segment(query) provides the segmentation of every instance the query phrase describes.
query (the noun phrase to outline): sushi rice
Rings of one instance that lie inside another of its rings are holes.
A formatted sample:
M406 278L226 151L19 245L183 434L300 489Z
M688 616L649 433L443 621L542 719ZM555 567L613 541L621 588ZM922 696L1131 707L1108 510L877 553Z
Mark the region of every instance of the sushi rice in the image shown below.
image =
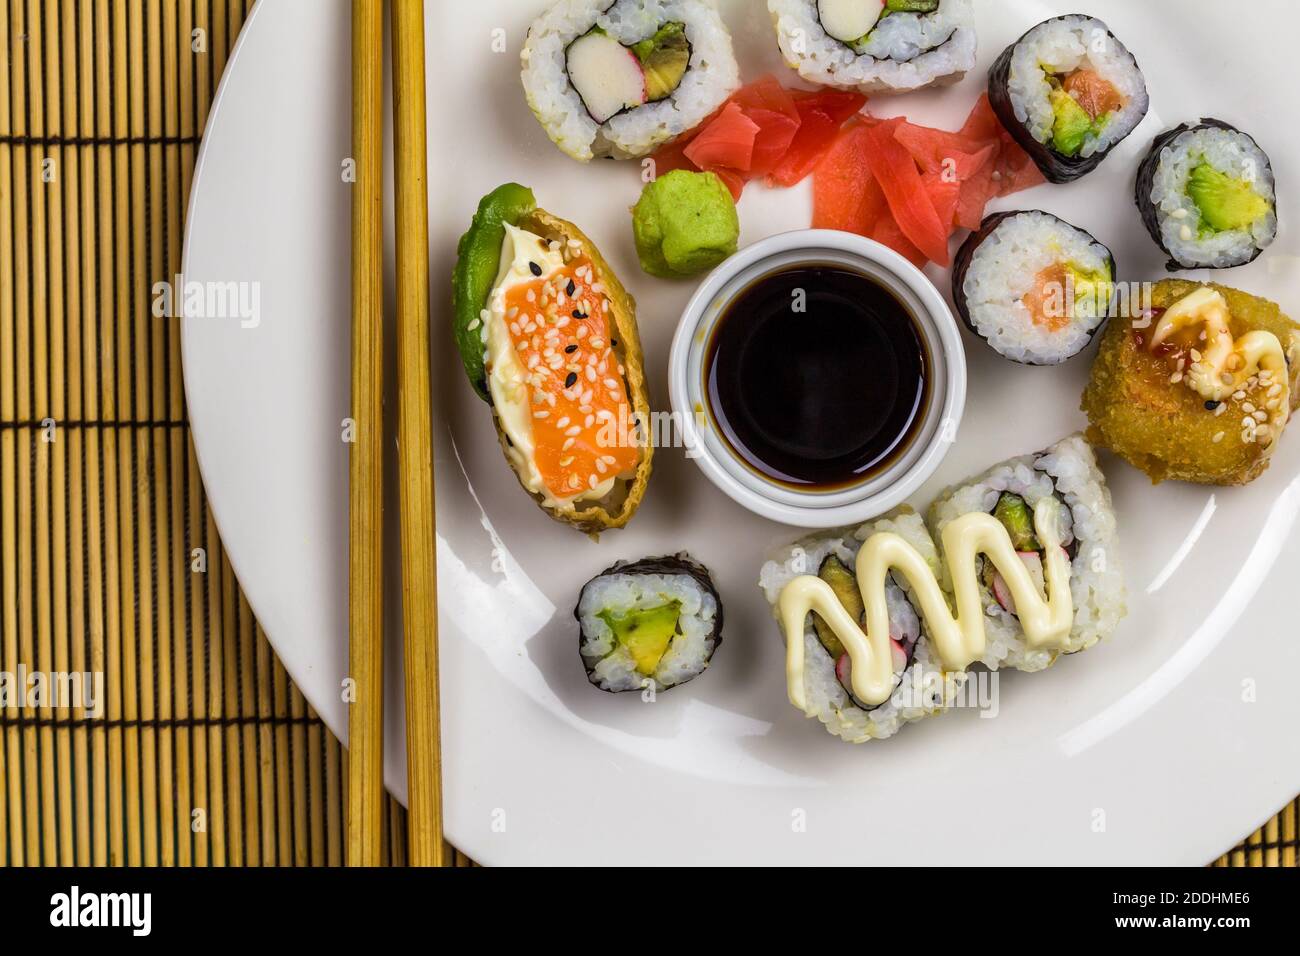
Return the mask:
M602 690L613 693L646 689L665 690L693 679L706 669L717 647L721 643L722 607L707 570L684 554L646 559L633 563L619 562L591 580L582 590L575 613L580 627L579 650L590 682ZM639 668L631 650L619 641L607 617L612 613L621 617L672 606L677 605L675 632L650 674Z
M1132 132L1148 111L1149 100L1145 82L1133 56L1111 33L1104 22L1087 16L1074 15L1045 21L1028 32L1014 47L1011 54L1008 90L1016 117L1039 144L1047 144L1052 138L1055 116L1050 100L1051 88L1046 73L1064 74L1080 68L1089 68L1114 86L1127 101L1099 134L1088 133L1078 155L1086 159L1098 154L1104 154Z
M928 642L928 630L910 599L911 588L903 575L891 575L886 587L891 634L920 631L911 661L895 672L895 691L889 699L873 709L855 700L836 675L836 664L819 639L810 614L803 637L805 644L804 687L807 704L806 716L816 717L830 733L852 744L891 737L907 724L941 712L955 700L967 677L965 672L945 672L937 662ZM835 556L851 570L862 542L877 532L895 532L919 551L933 572L939 573L938 553L921 517L907 510L891 516L870 522L857 529L811 537L782 550L761 567L759 583L776 614L780 594L789 582L804 574L815 573L828 556Z
M967 325L1001 355L1016 362L1044 365L1057 364L1082 351L1105 320L1110 310L1115 275L1113 258L1108 248L1083 231L1045 212L1034 210L992 216L981 230L971 236L959 254L954 273L954 298ZM1044 272L1064 262L1072 271L1096 277L1105 276L1104 288L1099 277L1094 295L1079 282L1067 283L1071 289L1061 291L1061 304L1070 311L1059 329L1039 320L1026 305L1026 297L1039 291L1035 288Z
M995 466L980 477L948 490L932 505L927 520L935 538L941 540L944 528L954 519L971 512L992 513L1004 491L1020 496L1032 511L1039 500L1050 496L1061 502L1062 544L1071 552L1070 585L1074 609L1073 626L1063 649L1030 649L1018 619L998 602L981 579L980 590L985 611L986 649L980 663L993 670L1007 667L1034 672L1052 665L1060 653L1072 653L1086 649L1113 632L1125 613L1125 593L1118 554L1116 522L1109 492L1091 446L1077 434L1058 442L1043 453L1014 458ZM947 566L942 566L944 587L951 589Z
M554 143L569 156L584 162L596 157L631 158L643 156L706 120L741 83L730 35L711 0L560 0L533 22L521 54L522 81L529 106ZM568 75L567 56L570 44L596 27L627 47L652 37L661 25L674 22L683 24L690 47L689 65L677 88L667 98L620 112L603 123L595 122Z
M778 43L786 63L808 81L823 85L859 90L864 93L902 91L956 82L975 65L977 44L972 0L942 0L933 13L891 12L880 19L869 33L858 41L846 43L828 34L821 24L817 0L768 0L768 7L777 35Z
M1183 127L1171 137L1161 137L1143 166L1138 181L1138 201L1145 218L1154 210L1159 242L1171 257L1170 269L1233 267L1251 261L1275 240L1278 228L1275 179L1269 158L1251 136L1224 124L1205 120L1195 128ZM1245 180L1269 208L1246 228L1215 230L1203 222L1200 210L1188 190L1193 170L1204 163L1228 177Z

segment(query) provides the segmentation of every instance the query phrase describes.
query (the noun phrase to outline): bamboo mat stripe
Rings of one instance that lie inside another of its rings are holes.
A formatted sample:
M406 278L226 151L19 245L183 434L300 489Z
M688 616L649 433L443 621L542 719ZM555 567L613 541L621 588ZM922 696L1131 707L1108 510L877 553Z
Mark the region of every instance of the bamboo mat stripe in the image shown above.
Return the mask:
M203 126L231 48L252 4L244 0L0 0L0 328L0 672L103 672L103 714L92 719L83 707L10 700L0 710L0 865L340 865L343 853L346 753L318 719L271 650L235 580L205 500L186 418L177 324L152 315L152 284L179 272L184 212ZM1297 800L1215 866L1297 866ZM400 866L406 859L405 814L391 799L385 815L385 862Z

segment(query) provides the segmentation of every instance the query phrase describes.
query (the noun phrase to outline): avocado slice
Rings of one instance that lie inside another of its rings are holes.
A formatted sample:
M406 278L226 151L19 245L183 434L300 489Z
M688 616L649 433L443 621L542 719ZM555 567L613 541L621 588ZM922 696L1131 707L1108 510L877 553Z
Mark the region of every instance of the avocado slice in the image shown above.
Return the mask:
M490 403L484 359L481 312L486 306L500 267L500 255L505 236L505 223L515 224L537 207L532 190L515 183L507 183L494 190L482 199L467 231L459 240L457 261L453 273L453 333L467 376L479 396Z
M1187 183L1187 192L1197 207L1205 224L1215 231L1245 229L1269 211L1269 202L1257 193L1249 182L1224 173L1204 161L1192 170Z
M886 7L891 12L898 12L927 14L936 11L939 5L939 0L887 0Z
M678 22L667 22L660 27L654 35L633 45L631 50L641 64L644 73L646 102L655 102L666 98L672 94L680 84L689 65L691 48L685 32L685 24Z
M842 605L853 619L861 625L864 617L865 607L854 575L837 556L830 555L823 562L819 570L818 577L829 585ZM818 615L814 614L814 626L819 640L835 662L845 653L845 649L831 627Z
M1093 120L1078 102L1062 89L1057 88L1051 91L1048 97L1054 113L1054 122L1052 134L1052 145L1056 152L1068 157L1076 156L1082 148L1084 140L1088 133L1094 131Z
M1033 516L1023 497L1005 491L999 498L992 515L998 519L1010 535L1013 546L1016 551L1040 551L1041 547L1033 529Z
M680 602L675 601L659 606L634 610L620 616L608 610L600 612L599 616L611 628L618 643L626 648L632 656L638 673L648 676L653 675L672 640L676 636L681 607Z
M1115 287L1109 269L1091 270L1079 266L1073 263L1067 263L1065 267L1070 274L1074 288L1074 305L1076 314L1101 315L1109 304ZM1089 311L1081 311L1081 307L1090 307Z

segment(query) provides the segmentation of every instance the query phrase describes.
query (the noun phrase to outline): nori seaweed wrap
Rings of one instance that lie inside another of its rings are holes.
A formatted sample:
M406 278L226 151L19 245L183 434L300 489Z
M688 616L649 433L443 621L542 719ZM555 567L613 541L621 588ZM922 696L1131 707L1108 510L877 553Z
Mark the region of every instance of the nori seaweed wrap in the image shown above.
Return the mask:
M1169 257L1168 271L1199 268L1229 268L1253 262L1276 237L1278 226L1275 179L1270 159L1251 136L1220 120L1205 117L1196 125L1182 124L1157 136L1140 166L1136 183L1135 198L1142 220L1152 238Z
M609 693L638 690L664 691L694 678L706 669L722 639L723 607L708 570L685 553L614 563L584 585L574 614L579 623L579 651L590 683Z
M1117 268L1111 251L1084 230L1040 210L993 213L967 238L955 257L952 278L952 295L958 313L968 328L1005 359L1032 365L1052 365L1064 362L1085 348L1109 315Z
M1132 132L1146 114L1149 102L1145 81L1134 57L1100 20L1077 14L1050 19L1032 28L1000 55L989 72L989 102L1005 127L1026 151L1049 181L1059 184L1072 182L1095 169L1115 146Z

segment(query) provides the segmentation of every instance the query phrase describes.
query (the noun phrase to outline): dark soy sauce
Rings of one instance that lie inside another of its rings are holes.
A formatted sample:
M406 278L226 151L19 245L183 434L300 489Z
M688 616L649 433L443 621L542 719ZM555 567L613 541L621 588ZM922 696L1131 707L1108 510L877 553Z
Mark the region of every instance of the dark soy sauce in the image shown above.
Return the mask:
M704 369L710 413L729 445L751 468L773 481L807 490L832 489L855 484L879 474L905 452L919 427L930 398L930 360L915 319L892 292L865 274L834 264L795 266L763 276L741 291L720 315L707 348Z

